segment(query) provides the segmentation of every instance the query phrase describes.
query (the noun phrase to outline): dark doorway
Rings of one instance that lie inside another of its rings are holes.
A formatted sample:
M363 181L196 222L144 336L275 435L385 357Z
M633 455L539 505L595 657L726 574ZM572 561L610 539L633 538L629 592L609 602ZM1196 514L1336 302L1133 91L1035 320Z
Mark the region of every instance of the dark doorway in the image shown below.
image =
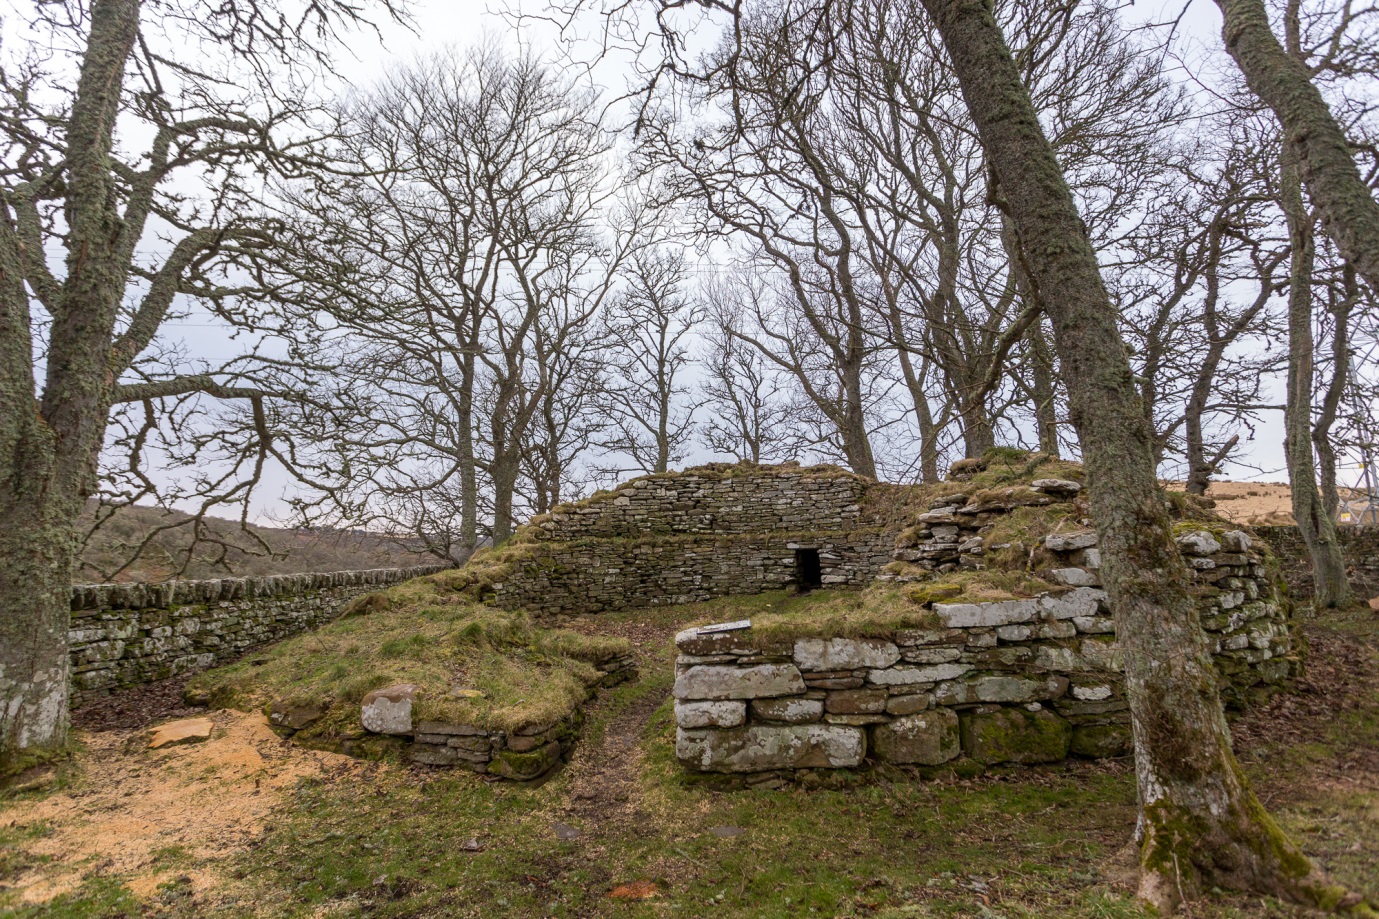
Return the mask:
M796 582L800 590L808 591L822 586L822 575L818 549L795 549Z

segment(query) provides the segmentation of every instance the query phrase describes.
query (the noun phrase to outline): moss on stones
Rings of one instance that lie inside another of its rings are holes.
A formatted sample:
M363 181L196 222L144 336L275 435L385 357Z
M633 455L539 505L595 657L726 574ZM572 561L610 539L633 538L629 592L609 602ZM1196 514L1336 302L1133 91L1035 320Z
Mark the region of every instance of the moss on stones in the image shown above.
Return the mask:
M1035 711L1013 708L1002 708L996 711L964 714L961 720L962 747L967 756L985 765L1009 762L1028 764L1060 761L1068 756L1072 733L1071 724L1047 708Z

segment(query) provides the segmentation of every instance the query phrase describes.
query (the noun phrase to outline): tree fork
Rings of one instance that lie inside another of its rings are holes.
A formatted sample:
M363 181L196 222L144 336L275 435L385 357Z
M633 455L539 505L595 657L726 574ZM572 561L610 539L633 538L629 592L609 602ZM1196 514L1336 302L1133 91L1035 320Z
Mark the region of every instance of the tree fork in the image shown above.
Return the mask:
M1305 64L1286 51L1273 32L1263 0L1215 0L1223 15L1223 40L1253 93L1272 109L1284 131L1284 142L1296 150L1299 170L1326 229L1342 255L1374 290L1379 291L1379 206L1358 171L1347 138L1312 80Z
M1126 687L1131 707L1142 821L1140 897L1167 914L1210 885L1253 891L1328 908L1367 909L1334 885L1279 830L1252 793L1231 752L1213 666L1155 476L1152 435L1134 387L1115 312L1070 191L987 0L922 0L941 36L984 147L1009 202L1012 223L1048 312L1087 468L1091 501L1103 557L1103 573L1125 662Z

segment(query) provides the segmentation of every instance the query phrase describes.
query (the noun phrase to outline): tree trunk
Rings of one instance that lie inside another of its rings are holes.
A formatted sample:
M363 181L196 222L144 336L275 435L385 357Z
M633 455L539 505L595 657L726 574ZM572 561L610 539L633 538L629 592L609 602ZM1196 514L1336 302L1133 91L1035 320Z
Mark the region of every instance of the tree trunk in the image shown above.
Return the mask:
M5 211L0 244L0 757L18 750L51 750L65 744L68 719L68 627L76 525L85 499L93 490L98 458L109 417L111 338L129 270L127 228L119 213L109 162L126 64L138 33L140 0L97 0L90 8L87 43L65 133L67 145L65 169L66 273L52 314L42 398L37 398L28 302L11 215Z
M0 538L0 604L5 612L0 618L0 728L0 764L17 750L52 749L65 743L68 720L69 653L68 642L72 572L75 540L73 524L74 517L46 504L16 508L4 501Z
M18 751L61 747L66 738L68 699L68 630L75 513L64 519L53 511L51 490L58 461L57 438L39 414L35 403L27 300L13 236L0 228L0 769Z
M505 542L512 534L514 528L513 513L513 504L517 478L519 473L519 458L514 454L510 456L495 457L491 467L491 475L494 491L494 514L492 528L492 542L495 547Z
M1349 331L1351 315L1360 293L1353 268L1344 269L1344 296L1332 309L1334 329L1331 345L1332 363L1330 379L1312 430L1312 440L1318 460L1318 478L1325 512L1335 521L1341 507L1337 482L1337 455L1331 435L1348 382L1351 361Z
M453 560L462 564L472 556L478 545L478 474L474 442L473 396L476 372L476 347L467 347L465 351L461 368L461 383L458 398L456 425L459 437L459 473L461 493L461 515L459 539L460 547L459 557Z
M979 403L968 403L962 415L962 433L966 458L979 458L988 450L995 446L994 430L984 402Z
M1318 490L1313 454L1311 415L1314 353L1312 287L1315 248L1310 215L1306 212L1301 193L1301 182L1294 149L1285 143L1280 172L1280 191L1292 246L1289 300L1289 365L1285 418L1285 447L1295 521L1311 556L1314 585L1314 603L1319 610L1347 605L1350 595L1343 557L1333 519Z
M1217 676L1188 586L1188 573L1174 543L1166 506L1155 479L1152 432L1135 391L1132 372L1117 326L1117 314L1100 277L1098 263L1057 160L987 0L921 0L937 25L987 155L1008 200L1012 219L1034 283L1050 317L1074 423L1082 445L1103 562L1102 570L1122 651L1134 733L1141 813L1141 897L1165 912L1213 885L1316 903L1327 901L1336 891L1282 833L1252 793L1234 756L1216 687Z
M1305 63L1288 54L1273 32L1263 0L1215 0L1223 15L1223 37L1227 48L1254 93L1273 110L1284 131L1284 142L1295 150L1301 175L1325 228L1343 256L1374 290L1379 290L1379 207L1355 165L1347 138L1311 79Z
M1040 451L1054 457L1059 457L1060 451L1057 434L1056 393L1053 361L1041 324L1037 321L1031 325L1028 336L1032 351L1031 372L1031 388L1035 401L1034 412Z

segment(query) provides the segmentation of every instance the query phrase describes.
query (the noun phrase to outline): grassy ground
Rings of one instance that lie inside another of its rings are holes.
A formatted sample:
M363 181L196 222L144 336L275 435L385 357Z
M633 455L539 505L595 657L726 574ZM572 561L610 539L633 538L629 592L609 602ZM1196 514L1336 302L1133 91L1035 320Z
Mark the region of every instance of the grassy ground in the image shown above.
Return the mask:
M83 886L37 910L9 905L17 916L631 916L1076 917L1139 917L1117 855L1134 824L1134 779L1129 763L1075 764L961 780L925 781L900 773L841 790L720 792L686 781L673 760L673 720L666 699L671 676L672 634L680 624L756 612L721 603L575 622L574 627L630 639L642 657L642 681L606 692L596 704L567 770L539 788L488 783L471 774L367 764L344 777L328 770L298 784L254 845L222 859L199 859L180 847L157 853L173 879L141 901L120 884L121 878L93 868ZM1294 838L1345 882L1376 898L1379 886L1379 693L1372 676L1379 659L1379 621L1367 611L1308 627L1314 662L1298 693L1277 699L1236 724L1237 745L1259 793ZM1225 897L1193 905L1187 915L1209 919L1307 915L1280 904ZM40 826L14 826L0 810L0 880L11 874ZM191 880L209 868L218 872L215 887L199 891Z
M322 740L359 731L359 702L368 691L393 684L412 683L421 687L416 718L508 730L555 722L580 705L599 673L594 664L626 653L629 645L619 638L535 627L526 613L500 610L476 602L451 586L456 571L445 571L406 582L356 602L360 609L317 630L292 637L239 662L194 676L189 687L219 708L259 711L274 702L317 706L327 714L303 733L303 739Z

